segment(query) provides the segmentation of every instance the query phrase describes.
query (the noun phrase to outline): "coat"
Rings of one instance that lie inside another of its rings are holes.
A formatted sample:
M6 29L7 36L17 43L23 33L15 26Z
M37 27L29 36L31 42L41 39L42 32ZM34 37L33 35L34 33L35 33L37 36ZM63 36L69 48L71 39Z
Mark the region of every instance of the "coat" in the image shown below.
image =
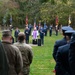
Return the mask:
M30 69L30 65L32 62L33 56L32 47L29 45L24 43L20 43L18 42L13 44L18 47L21 52L23 60L23 74L25 75L29 75Z
M67 45L60 46L58 49L56 56L56 64L55 68L56 72L56 75L71 75L71 72L68 59L69 52L70 44L65 44Z
M56 62L56 55L58 48L59 47L67 44L67 41L65 37L63 39L59 40L56 41L54 46L53 53L53 57Z
M69 63L71 70L71 75L75 75L75 40L74 42L70 44L69 57Z
M6 42L2 41L2 43L4 47L7 59L8 66L9 70L8 71L8 75L17 75L22 71L23 63L21 53L17 47L13 45L8 42Z
M8 75L8 68L9 70L7 60L4 47L3 46L0 40L0 75Z

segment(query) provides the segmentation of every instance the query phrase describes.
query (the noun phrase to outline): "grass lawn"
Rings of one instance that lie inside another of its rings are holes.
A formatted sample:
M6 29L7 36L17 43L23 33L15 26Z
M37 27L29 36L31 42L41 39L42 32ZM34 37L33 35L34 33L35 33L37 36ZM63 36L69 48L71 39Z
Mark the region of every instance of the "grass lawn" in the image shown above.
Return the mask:
M34 46L32 47L33 49L34 56L33 61L31 65L31 70L30 68L31 72L30 70L30 75L54 75L54 73L52 71L54 70L55 62L52 56L53 48L55 41L62 38L63 37L59 34L58 36L55 36L53 33L52 37L46 36L45 35L44 46Z
M44 41L44 46L32 46L34 57L33 56L33 61L30 68L30 75L54 75L54 73L52 71L54 70L55 62L52 56L53 48L55 41L62 38L64 36L60 35L60 32L58 36L55 36L54 32L51 38L49 35L45 36ZM32 40L32 39L31 35L30 38L30 44ZM22 29L21 31L23 31ZM13 32L14 32L14 31L13 30ZM1 36L1 33L0 35ZM13 35L14 37L14 34ZM0 38L1 40L1 37Z

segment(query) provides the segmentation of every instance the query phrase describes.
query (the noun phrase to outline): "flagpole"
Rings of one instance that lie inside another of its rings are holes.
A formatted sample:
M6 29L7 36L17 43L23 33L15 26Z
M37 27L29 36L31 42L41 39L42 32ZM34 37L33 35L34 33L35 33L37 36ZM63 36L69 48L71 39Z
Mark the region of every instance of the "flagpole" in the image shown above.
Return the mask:
M69 15L68 24L69 27L71 24L71 15Z

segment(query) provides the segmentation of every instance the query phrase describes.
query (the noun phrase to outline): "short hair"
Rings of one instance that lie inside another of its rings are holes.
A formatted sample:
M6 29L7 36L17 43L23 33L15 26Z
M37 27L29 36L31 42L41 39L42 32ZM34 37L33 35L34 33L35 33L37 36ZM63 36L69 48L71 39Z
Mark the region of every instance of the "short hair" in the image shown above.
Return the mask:
M25 37L25 34L22 32L21 31L18 35L18 40L20 43L24 41Z

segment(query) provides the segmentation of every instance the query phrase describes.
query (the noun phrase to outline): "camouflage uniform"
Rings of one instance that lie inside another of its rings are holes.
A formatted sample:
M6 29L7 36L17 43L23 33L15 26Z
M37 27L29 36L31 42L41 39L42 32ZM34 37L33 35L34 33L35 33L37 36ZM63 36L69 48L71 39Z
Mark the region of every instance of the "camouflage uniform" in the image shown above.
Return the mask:
M21 72L23 65L22 57L20 52L18 48L17 47L13 45L8 42L6 42L2 41L2 43L4 47L7 58L9 68L8 75L17 75Z
M30 64L32 63L33 55L31 46L27 45L29 44L21 43L18 42L13 44L16 45L18 47L22 54L23 62L23 75L29 75L30 69Z

